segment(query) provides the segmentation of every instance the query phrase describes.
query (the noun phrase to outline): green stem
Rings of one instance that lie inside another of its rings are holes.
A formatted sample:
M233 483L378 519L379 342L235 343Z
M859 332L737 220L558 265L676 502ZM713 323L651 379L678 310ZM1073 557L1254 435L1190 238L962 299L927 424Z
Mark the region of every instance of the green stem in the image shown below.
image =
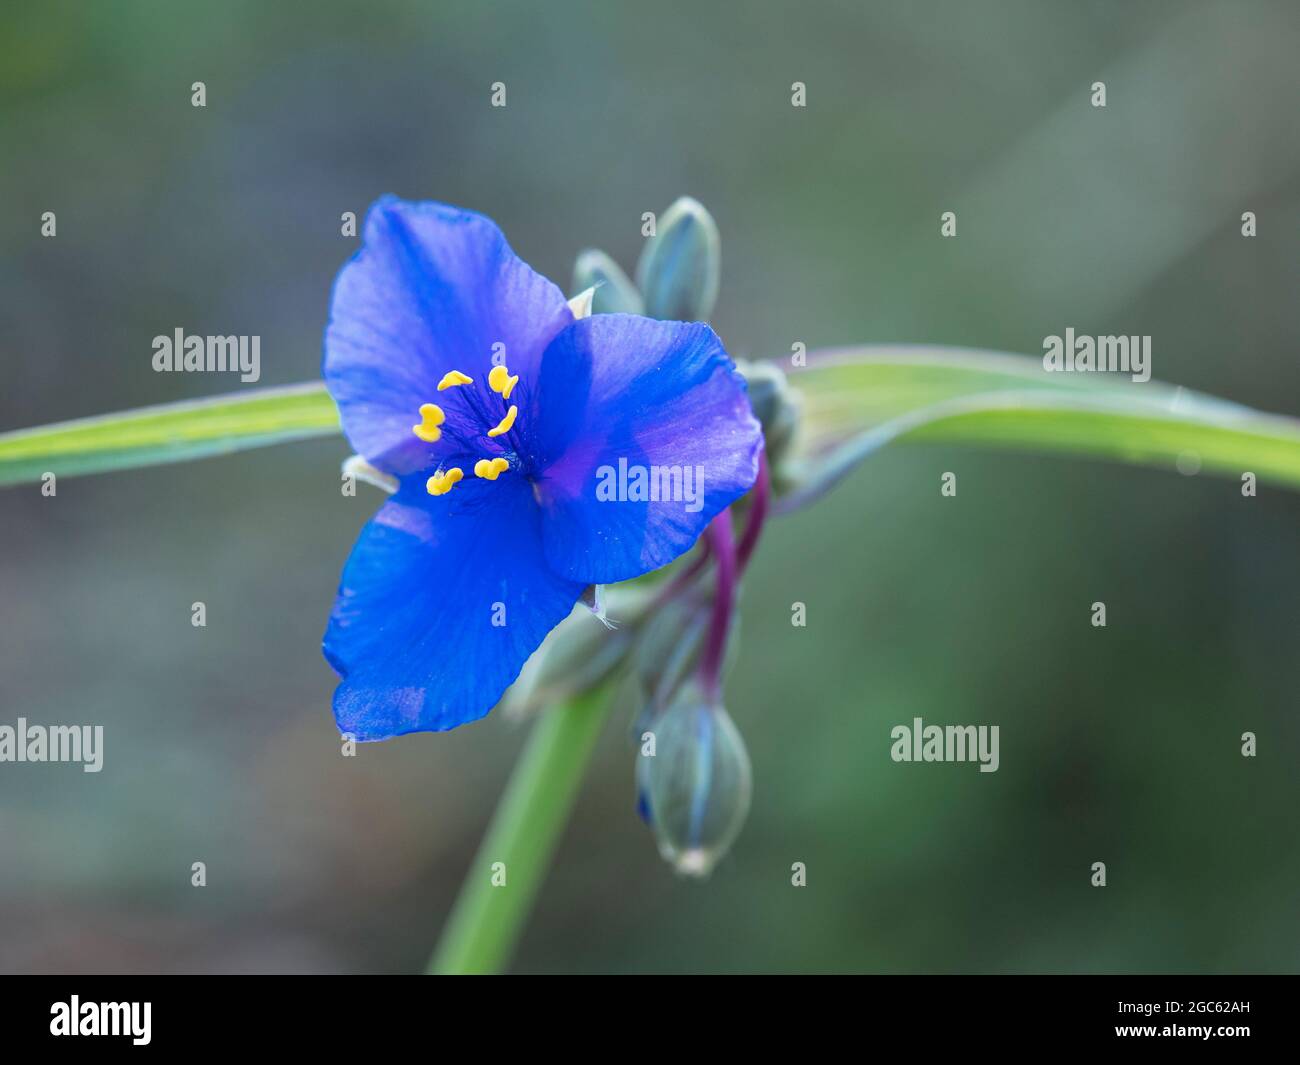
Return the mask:
M466 877L440 941L426 971L433 974L496 973L508 959L547 869L562 829L572 808L584 771L606 716L609 699L599 689L544 712L535 726ZM505 883L495 887L494 863L503 864Z

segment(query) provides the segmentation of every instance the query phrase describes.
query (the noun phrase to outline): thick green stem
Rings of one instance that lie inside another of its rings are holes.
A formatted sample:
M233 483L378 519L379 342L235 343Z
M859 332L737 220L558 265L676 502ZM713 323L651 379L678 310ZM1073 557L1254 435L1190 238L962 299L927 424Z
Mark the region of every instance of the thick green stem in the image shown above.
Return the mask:
M609 700L604 691L597 691L545 711L535 726L464 882L438 946L426 969L431 974L498 972L509 957L546 872L604 720Z

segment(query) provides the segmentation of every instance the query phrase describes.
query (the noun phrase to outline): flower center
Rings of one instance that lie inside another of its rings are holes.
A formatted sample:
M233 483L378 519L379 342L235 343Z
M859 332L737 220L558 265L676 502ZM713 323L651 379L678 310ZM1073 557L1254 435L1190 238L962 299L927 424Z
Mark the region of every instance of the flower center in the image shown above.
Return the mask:
M468 447L468 440L461 431L464 427L447 424L447 414L436 403L426 402L419 407L420 423L412 427L413 434L426 443L435 444L442 440L445 426L457 439ZM447 494L465 476L461 466L440 467L426 482L427 493L436 496ZM473 468L474 476L489 481L496 481L501 474L511 468L510 460L497 454L476 459ZM519 380L517 375L512 376L505 365L497 365L489 372L487 383L492 392L500 395L507 402ZM485 436L494 440L511 432L518 414L518 407L511 403L493 427L485 429ZM475 383L470 376L452 369L443 376L437 387L439 392ZM469 420L486 424L494 415L483 406L482 397L475 396L473 401L466 402L465 409Z

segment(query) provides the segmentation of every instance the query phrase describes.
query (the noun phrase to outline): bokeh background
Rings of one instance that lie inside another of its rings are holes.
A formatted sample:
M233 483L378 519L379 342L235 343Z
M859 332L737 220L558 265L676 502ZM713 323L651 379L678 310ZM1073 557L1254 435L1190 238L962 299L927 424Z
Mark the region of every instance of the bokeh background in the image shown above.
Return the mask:
M316 377L331 278L354 248L338 221L383 193L446 200L496 217L523 258L567 286L575 254L593 244L634 265L642 215L690 193L712 209L723 232L723 286L715 323L734 355L783 357L791 346L917 340L1038 354L1049 332L1152 334L1155 377L1300 416L1295 238L1300 217L1300 145L1295 128L1300 17L1293 3L914 2L910 3L16 3L0 36L0 430L239 388L226 378L152 373L150 338L174 330L261 335L264 385ZM634 813L627 705L608 729L514 965L518 971L1277 971L1300 967L1297 723L1300 498L1269 487L1244 500L1235 481L1049 458L931 446L881 451L818 507L772 524L744 594L742 651L727 696L755 763L754 810L733 852L706 884L676 880ZM408 736L341 758L319 640L342 562L379 494L339 495L341 437L166 468L62 481L53 500L31 485L0 492L0 722L103 723L106 768L0 764L0 971L412 971L424 964L526 732L499 713L449 734ZM1001 725L1001 769L891 763L888 730L912 719ZM942 210L958 212L958 239L938 238ZM959 498L939 498L944 470L959 473ZM489 107L491 82L508 84L508 108ZM1108 603L1108 628L1089 626L1092 601ZM1240 757L1242 731L1258 733L1259 757ZM39 237L44 210L57 211L58 238ZM1107 82L1108 107L1089 106L1092 81ZM1109 887L1089 887L1095 860L1108 863ZM1259 236L1240 236L1243 210L1258 213ZM808 887L790 887L791 862L807 863ZM189 886L194 860L207 862L208 887ZM807 109L789 106L794 80L807 83ZM208 603L207 628L189 625L194 600ZM808 604L807 628L789 625L794 600ZM189 104L196 80L207 83L207 109Z

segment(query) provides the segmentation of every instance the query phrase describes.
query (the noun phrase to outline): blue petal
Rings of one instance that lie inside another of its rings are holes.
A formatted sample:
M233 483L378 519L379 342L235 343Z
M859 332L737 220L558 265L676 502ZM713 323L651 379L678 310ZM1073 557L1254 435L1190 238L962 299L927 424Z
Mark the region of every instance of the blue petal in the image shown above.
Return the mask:
M343 679L334 695L334 711L340 731L361 740L378 740L414 731L449 729L486 715L548 632L568 615L586 585L556 576L544 565L538 508L527 483L518 477L492 483L470 479L445 496L420 498L418 481L407 482L364 529L345 568L324 641L325 655Z
M525 426L543 512L546 557L556 573L588 584L626 580L669 563L689 548L714 516L749 489L755 481L762 436L747 399L745 382L708 325L657 321L630 315L599 315L577 322L559 334L545 351L532 425ZM676 471L676 499L602 501L597 488L613 479L630 483L638 466L661 483ZM704 489L693 499L687 491L699 475ZM621 459L629 472L627 480L619 477Z
M470 375L482 389L492 365L493 346L501 343L511 372L532 375L549 340L574 319L560 290L517 257L494 222L478 214L435 203L409 203L390 196L376 201L366 220L361 251L341 270L334 287L324 349L323 373L352 446L376 467L398 475L425 468L429 450L411 432L420 404L453 396L455 389L439 395L435 389L445 373L454 369Z

